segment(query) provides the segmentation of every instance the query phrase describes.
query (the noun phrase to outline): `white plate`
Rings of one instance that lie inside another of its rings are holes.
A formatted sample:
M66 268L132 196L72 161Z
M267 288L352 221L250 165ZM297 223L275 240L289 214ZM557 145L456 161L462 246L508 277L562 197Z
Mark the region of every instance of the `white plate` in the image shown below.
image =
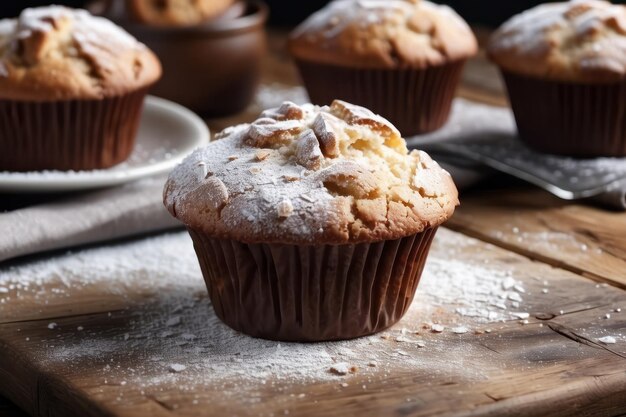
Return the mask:
M148 95L146 100L138 134L135 148L129 159L123 163L108 169L89 171L45 171L20 173L14 172L0 172L0 191L17 193L56 192L84 190L114 186L170 171L196 148L209 142L209 130L201 119L189 110L175 103Z

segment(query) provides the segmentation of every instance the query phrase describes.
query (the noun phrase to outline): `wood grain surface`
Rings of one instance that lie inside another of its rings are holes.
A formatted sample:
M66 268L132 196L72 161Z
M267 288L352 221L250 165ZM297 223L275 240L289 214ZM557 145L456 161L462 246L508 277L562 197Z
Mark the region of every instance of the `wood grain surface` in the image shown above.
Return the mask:
M454 229L529 257L576 273L601 282L605 282L626 289L626 217L624 213L598 209L593 207L565 202L542 191L519 187L514 190L476 191L463 197L463 204L448 225Z
M419 295L410 313L375 346L348 343L358 356L375 356L379 364L347 376L321 380L277 379L265 384L250 382L244 374L234 380L212 379L198 372L183 383L154 377L158 370L141 366L145 357L169 357L171 361L186 360L164 347L139 341L92 356L79 356L68 361L59 346L87 346L100 340L122 340L137 331L133 324L159 314L151 309L173 310L176 305L168 305L167 289L156 286L146 293L145 286L129 282L122 297L102 291L101 302L95 303L90 289L77 288L69 298L65 292L50 296L45 307L32 292L0 306L0 381L13 381L0 385L1 391L33 416L198 416L311 415L319 412L325 415L403 416L440 415L616 415L626 411L626 342L607 346L597 340L607 334L619 335L626 327L626 313L613 313L609 320L605 314L626 307L626 291L601 285L580 276L444 229L437 239L431 260L453 259L471 268L479 267L488 271L506 271L524 287L524 310L531 313L526 325L515 319L494 324L455 314L454 303L433 307ZM212 309L198 307L207 303L199 276L199 287L188 294L199 301L195 308L181 312L183 327L177 330L197 335L194 347L202 350L201 358L211 361L212 330L183 323L214 322ZM468 334L433 333L420 326L431 321L473 329ZM425 345L398 341L403 329L419 329L417 338ZM156 335L169 329L163 322L149 331ZM134 368L133 379L128 382L128 368ZM47 327L52 320L59 326L53 331ZM83 326L88 332L76 332L77 326ZM154 302L155 293L162 302ZM29 319L16 320L20 315ZM54 294L48 287L44 292Z

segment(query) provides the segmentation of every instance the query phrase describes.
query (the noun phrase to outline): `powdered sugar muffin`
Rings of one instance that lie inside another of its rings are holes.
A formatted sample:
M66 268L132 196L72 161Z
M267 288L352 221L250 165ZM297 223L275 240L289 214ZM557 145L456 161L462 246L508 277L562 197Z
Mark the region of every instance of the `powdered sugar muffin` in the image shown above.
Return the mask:
M601 0L575 0L566 2L544 4L516 16L507 22L492 36L488 51L490 57L503 71L521 138L533 147L546 152L578 156L626 156L626 113L622 110L626 104L626 7Z
M105 19L93 16L85 11L56 6L24 10L18 19L0 20L0 120L0 170L26 171L46 169L77 170L109 167L126 159L132 150L143 101L148 88L159 78L161 71L159 61L147 48L121 29Z
M406 135L428 132L439 128L447 120L451 104L465 61L477 52L477 42L471 30L464 20L449 7L422 0L337 0L311 16L293 31L289 41L289 49L297 64L312 101L319 105L338 98L362 105L388 118Z
M391 326L401 318L411 303L430 245L438 226L452 215L458 202L457 190L449 174L423 152L408 152L404 141L393 125L366 109L336 100L330 107L300 106L287 102L279 108L266 111L253 123L227 129L218 135L218 140L195 152L171 173L164 190L164 202L170 213L186 225L192 237L215 310L219 317L233 328L254 336L282 340L314 341L352 338L372 333Z

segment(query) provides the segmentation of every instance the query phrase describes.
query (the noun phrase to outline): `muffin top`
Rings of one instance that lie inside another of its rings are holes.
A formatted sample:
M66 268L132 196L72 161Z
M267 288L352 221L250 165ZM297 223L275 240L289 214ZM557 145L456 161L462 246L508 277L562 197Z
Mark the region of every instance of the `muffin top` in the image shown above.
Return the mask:
M211 19L218 16L226 11L234 2L234 0L126 0L127 7L134 19L140 22L157 26L182 26L195 25Z
M58 6L25 9L17 19L0 20L0 98L9 99L42 101L76 99L97 99L124 94L150 85L160 77L161 71L160 63L154 54L122 29L105 19L93 16L83 10L76 10Z
M400 67L421 68L444 64L448 62L466 59L477 53L477 42L473 33L464 20L449 7L437 5L424 0L336 0L311 16L293 31L290 37L289 48L293 56L299 59L334 65L369 68L395 68Z
M164 189L164 203L171 214L193 229L201 231L214 237L250 243L329 244L368 242L402 238L441 224L452 215L458 203L458 193L450 175L424 152L407 150L406 144L395 127L386 120L364 108L336 100L330 107L300 106L287 102L278 108L266 111L255 122L226 129L210 145L196 151L171 173Z
M519 74L563 81L596 82L609 82L623 79L626 74L626 7L601 0L575 0L568 2L543 4L514 17L507 22L493 35L488 50L491 59L505 70Z

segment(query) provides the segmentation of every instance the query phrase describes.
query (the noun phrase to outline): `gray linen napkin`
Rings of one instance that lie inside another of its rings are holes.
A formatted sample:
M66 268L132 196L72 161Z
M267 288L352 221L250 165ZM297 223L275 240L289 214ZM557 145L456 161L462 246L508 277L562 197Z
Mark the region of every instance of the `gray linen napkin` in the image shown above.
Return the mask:
M165 209L162 203L162 189L166 177L155 177L122 186L59 199L52 202L0 213L0 262L9 259L25 255L114 239L155 231L159 231L182 226Z
M78 195L71 194L59 199L33 205L32 201L24 208L6 211L6 196L0 195L0 262L21 256L109 240L178 227L182 225L167 213L162 204L162 188L166 177L156 177L118 187ZM459 188L465 188L494 173L492 169L486 167L472 150L486 138L499 137L495 145L515 142L516 130L511 112L507 109L478 104L459 99L455 103L450 121L444 128L432 134L407 139L410 146L425 150L451 172ZM614 207L626 209L626 178L609 184L604 192L595 197L595 201ZM271 100L285 99L285 94L271 94Z

